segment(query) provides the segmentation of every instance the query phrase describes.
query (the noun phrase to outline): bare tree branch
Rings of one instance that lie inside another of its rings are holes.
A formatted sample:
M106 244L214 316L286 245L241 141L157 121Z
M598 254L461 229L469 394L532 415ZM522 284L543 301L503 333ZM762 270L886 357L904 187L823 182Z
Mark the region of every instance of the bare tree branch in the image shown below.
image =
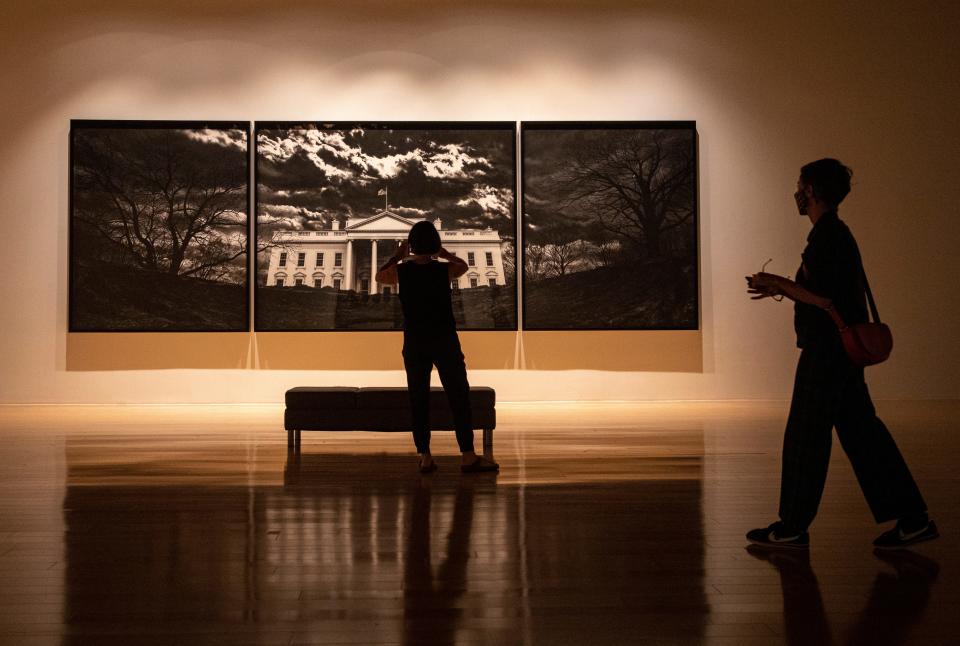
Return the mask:
M237 270L232 264L246 253L245 216L247 182L245 156L241 150L210 149L209 145L191 141L179 130L111 131L89 131L76 140L76 187L75 214L113 248L119 248L140 268L176 276L211 275L223 276ZM238 231L241 235L229 236L230 230ZM224 269L213 271L219 265Z
M571 147L569 163L555 178L553 187L558 195L561 211L568 213L587 213L607 231L632 241L650 257L662 255L661 237L664 232L678 228L692 218L695 172L690 144L686 134L668 130L636 131L614 131L592 135L589 140Z

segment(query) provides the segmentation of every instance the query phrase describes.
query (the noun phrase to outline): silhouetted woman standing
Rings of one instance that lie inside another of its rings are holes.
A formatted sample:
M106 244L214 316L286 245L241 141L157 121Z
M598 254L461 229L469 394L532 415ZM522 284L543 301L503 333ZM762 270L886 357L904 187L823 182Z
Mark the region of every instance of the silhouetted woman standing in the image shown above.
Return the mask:
M499 470L498 464L476 454L474 450L469 386L464 359L456 329L451 300L450 282L467 272L467 263L443 248L438 231L430 221L420 221L411 228L408 239L380 269L377 275L377 282L393 285L399 283L399 294L404 316L404 336L403 355L411 406L414 441L420 457L420 472L429 473L437 468L430 451L430 382L432 369L435 365L452 410L457 441L462 455L461 471L467 473Z

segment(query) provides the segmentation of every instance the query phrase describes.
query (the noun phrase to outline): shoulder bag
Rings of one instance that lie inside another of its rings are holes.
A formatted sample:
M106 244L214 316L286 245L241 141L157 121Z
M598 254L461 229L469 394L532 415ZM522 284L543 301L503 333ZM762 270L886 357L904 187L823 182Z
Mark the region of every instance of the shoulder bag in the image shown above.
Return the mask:
M892 333L888 326L880 321L878 312L866 275L862 260L859 259L863 281L870 311L873 321L846 326L833 304L826 310L839 329L845 351L851 362L858 366L863 367L880 363L886 360L892 351L893 343Z

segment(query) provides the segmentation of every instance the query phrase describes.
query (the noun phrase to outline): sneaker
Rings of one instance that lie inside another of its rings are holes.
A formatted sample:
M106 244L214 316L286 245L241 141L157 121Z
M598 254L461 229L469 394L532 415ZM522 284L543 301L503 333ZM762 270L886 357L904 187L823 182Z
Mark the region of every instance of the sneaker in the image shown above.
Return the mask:
M899 522L894 528L880 535L873 543L874 547L879 550L892 550L905 548L915 544L934 539L939 537L939 533L936 525L931 519L925 526L917 530L909 532L905 532Z
M747 540L753 544L771 548L796 549L809 549L809 536L807 532L797 532L786 531L782 521L777 521L765 528L753 529L746 534Z

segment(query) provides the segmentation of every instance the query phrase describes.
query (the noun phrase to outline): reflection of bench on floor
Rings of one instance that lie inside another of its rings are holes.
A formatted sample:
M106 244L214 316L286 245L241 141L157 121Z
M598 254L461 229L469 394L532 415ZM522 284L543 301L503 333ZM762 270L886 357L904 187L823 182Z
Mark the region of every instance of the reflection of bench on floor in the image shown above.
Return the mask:
M288 434L288 447L300 449L302 431L366 431L411 432L409 397L407 388L373 387L295 387L286 392L285 428ZM492 435L496 424L495 391L488 387L472 387L470 393L473 427L483 430L483 452L492 451ZM454 430L453 420L446 395L442 388L430 388L430 430Z

